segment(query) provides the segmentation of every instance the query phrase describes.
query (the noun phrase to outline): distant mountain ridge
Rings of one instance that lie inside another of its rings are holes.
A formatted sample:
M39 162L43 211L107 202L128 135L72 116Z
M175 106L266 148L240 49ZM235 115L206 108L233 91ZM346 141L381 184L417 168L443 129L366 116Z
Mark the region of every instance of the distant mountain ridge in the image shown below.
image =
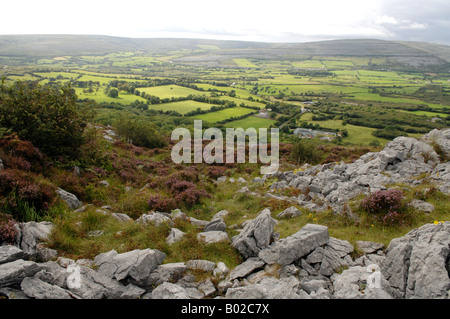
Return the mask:
M274 43L220 40L169 38L130 38L96 35L0 35L0 54L29 55L27 54L40 55L71 54L88 53L95 54L131 50L141 50L150 52L180 49L199 49L198 45L211 45L216 46L223 50L262 49L272 51L294 51L298 54L331 55L373 55L377 56L404 55L421 55L426 56L440 54L450 62L450 46L429 43L367 39L332 40L326 41L299 43Z
M194 61L218 61L231 58L297 58L303 56L350 56L383 57L400 64L415 67L423 67L434 66L434 69L440 70L446 67L450 67L450 46L420 42L392 41L372 39L350 39L300 43L270 43L260 42L173 38L130 38L96 35L0 35L0 56L31 57L45 57L91 55L102 55L115 52L134 51L140 51L150 54L164 54L172 51L187 50L186 55L178 60L187 62Z

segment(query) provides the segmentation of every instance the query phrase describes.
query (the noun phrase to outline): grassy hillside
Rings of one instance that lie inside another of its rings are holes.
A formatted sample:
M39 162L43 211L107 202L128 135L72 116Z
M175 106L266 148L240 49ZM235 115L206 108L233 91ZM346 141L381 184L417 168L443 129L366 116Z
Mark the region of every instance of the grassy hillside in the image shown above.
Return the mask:
M450 54L450 47L442 45L366 39L352 40L340 40L304 43L271 43L236 41L227 41L192 39L146 39L83 35L0 35L0 55L20 57L63 57L67 55L102 55L110 53L130 51L139 51L156 54L165 54L177 52L173 57L187 61L222 61L226 59L234 59L234 63L244 67L256 67L246 58L308 56L334 56L385 57L391 59L394 67L396 63L418 67L424 67L436 65L448 65ZM182 56L178 55L180 50L184 50Z

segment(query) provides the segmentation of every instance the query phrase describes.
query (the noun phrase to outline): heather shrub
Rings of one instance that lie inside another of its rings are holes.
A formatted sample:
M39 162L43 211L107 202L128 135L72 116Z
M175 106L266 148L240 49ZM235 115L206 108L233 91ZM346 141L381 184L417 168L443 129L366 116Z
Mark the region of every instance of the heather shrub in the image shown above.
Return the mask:
M36 220L40 216L44 215L55 198L55 192L53 187L42 182L37 182L33 180L31 176L22 171L16 170L8 169L0 171L0 212L12 215L15 220L22 221Z
M361 203L361 207L367 212L371 214L381 222L384 224L396 224L404 222L404 205L403 200L404 196L402 191L394 189L390 189L388 190L380 190L373 193L367 197L363 199Z
M195 204L199 203L202 197L209 197L210 195L205 191L197 188L197 187L194 183L182 180L178 180L176 177L172 177L165 181L165 186L168 191L175 197L176 202L184 204L188 206L191 206Z
M226 167L224 166L209 166L207 171L207 175L210 177L214 179L216 179L219 177L224 176L226 171Z
M48 162L44 154L37 149L31 142L27 141L20 140L16 135L10 135L0 139L0 155L6 167L16 169L28 171L40 171L48 165Z
M164 212L169 212L177 207L177 202L174 198L170 198L160 195L153 195L149 197L148 201L148 205L151 210L159 211Z
M181 192L177 195L176 194L175 199L177 202L181 202L188 206L191 206L200 202L201 198L206 197L210 197L210 196L206 191L198 189L195 187L190 187Z
M75 195L79 198L83 199L85 186L88 184L86 179L84 179L78 176L71 172L62 171L59 175L55 177L55 181L58 186L63 189Z
M196 167L187 167L189 168L182 169L172 174L173 177L178 179L181 180L192 182L194 182L198 181L198 177L199 173Z
M167 211L184 206L190 207L196 204L200 203L201 199L205 197L210 197L210 194L204 190L197 187L197 185L189 181L179 179L175 176L182 177L185 172L180 175L175 174L166 179L162 178L158 178L157 181L148 182L151 188L155 188L157 187L165 193L170 195L166 196L156 195L150 197L148 201L150 209L162 211ZM191 178L188 173L185 178Z
M0 214L0 245L4 243L9 244L14 244L18 233L16 228L15 226L16 222L12 219L10 215L8 215Z

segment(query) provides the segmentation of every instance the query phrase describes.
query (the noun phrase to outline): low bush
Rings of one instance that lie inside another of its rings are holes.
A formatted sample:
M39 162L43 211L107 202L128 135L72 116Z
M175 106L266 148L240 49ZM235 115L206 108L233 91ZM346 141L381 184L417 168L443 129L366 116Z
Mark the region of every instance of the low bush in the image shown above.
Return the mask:
M4 243L9 244L14 244L17 236L18 232L16 228L16 223L12 218L10 215L0 214L0 246Z
M387 190L380 190L373 193L367 197L363 199L361 203L361 207L367 212L371 214L383 224L400 224L404 222L404 214L405 212L403 200L404 196L402 191L394 189Z
M165 186L168 191L173 195L176 202L190 206L199 203L202 197L209 197L210 195L206 191L197 188L197 186L193 183L188 181L180 180L174 177L172 177L165 181Z
M88 120L92 115L93 108L91 104L78 104L75 91L68 86L42 86L38 84L29 83L25 84L18 82L8 86L3 79L0 85L0 126L8 129L17 134L21 139L30 141L43 152L49 156L54 157L64 156L71 157L79 156L79 147L84 143L83 132Z
M177 202L174 198L170 198L160 195L153 195L149 197L148 201L148 205L151 210L159 211L164 212L169 212L177 207Z
M3 162L6 167L21 170L38 172L41 171L49 165L45 155L30 142L21 140L15 135L8 135L0 139L0 157L2 158Z
M316 141L309 139L303 139L299 138L292 146L290 155L292 160L299 164L305 163L314 164L318 164L322 159L324 154L318 147L318 145Z
M45 183L36 181L29 175L25 172L12 169L9 169L0 171L0 212L12 215L15 220L22 221L26 221L35 220L44 215L55 198L55 191L53 187Z
M160 148L165 147L167 143L163 137L152 124L141 122L143 121L125 119L115 123L114 127L115 127L119 135L123 137L128 141L135 145L150 148Z

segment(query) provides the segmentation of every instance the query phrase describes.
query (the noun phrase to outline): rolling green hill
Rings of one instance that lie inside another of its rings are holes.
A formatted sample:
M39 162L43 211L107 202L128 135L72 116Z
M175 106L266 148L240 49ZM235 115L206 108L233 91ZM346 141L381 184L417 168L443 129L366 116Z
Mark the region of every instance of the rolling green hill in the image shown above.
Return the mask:
M338 40L303 43L272 43L237 41L229 41L194 39L152 39L86 35L0 35L0 56L51 57L69 55L98 55L116 52L133 51L141 51L146 53L161 54L178 51L174 58L181 62L203 62L220 61L256 57L261 58L311 56L343 56L382 57L390 59L392 68L399 65L406 65L412 67L448 67L450 62L450 46L429 43L390 41L371 39Z

